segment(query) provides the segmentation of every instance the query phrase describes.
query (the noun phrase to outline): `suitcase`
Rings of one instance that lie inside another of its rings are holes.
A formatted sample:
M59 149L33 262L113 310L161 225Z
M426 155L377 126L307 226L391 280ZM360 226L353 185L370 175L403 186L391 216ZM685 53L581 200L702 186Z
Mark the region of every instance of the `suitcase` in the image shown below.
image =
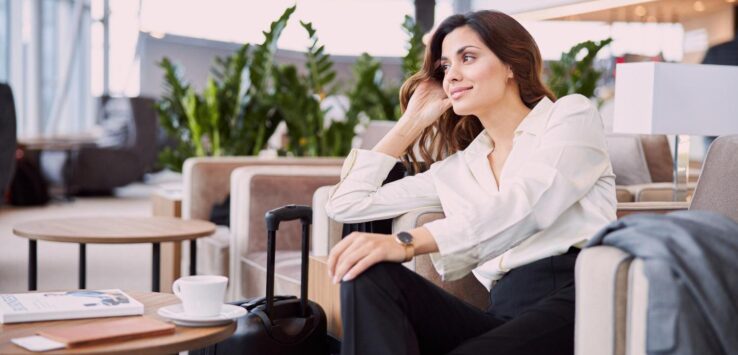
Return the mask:
M327 328L326 316L321 306L307 299L308 271L309 228L312 221L312 210L309 206L288 205L267 212L265 216L268 236L267 253L267 292L266 297L251 299L240 305L249 311L247 315L239 319L235 333L226 340L211 347L198 350L197 354L271 354L290 355L294 354L315 355L328 355ZM293 296L274 296L274 278L276 242L276 232L281 222L295 220L300 219L302 226L302 240L301 293L300 298Z

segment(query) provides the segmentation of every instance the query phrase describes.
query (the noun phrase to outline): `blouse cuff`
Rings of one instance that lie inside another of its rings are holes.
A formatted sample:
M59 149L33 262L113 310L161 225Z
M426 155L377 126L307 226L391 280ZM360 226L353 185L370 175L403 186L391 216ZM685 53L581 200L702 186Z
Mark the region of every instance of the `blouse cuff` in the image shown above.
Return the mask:
M478 253L475 247L466 245L459 242L460 237L459 234L464 234L467 228L460 228L462 222L454 218L447 218L430 222L424 225L432 235L438 247L438 252L430 254L431 260L436 270L444 281L451 281L459 279L467 275L477 264L477 258L475 257ZM450 228L448 227L456 224L456 228Z
M376 186L380 186L396 163L396 159L386 154L364 149L353 149L347 157L343 165L341 173L341 181L347 180L364 182Z

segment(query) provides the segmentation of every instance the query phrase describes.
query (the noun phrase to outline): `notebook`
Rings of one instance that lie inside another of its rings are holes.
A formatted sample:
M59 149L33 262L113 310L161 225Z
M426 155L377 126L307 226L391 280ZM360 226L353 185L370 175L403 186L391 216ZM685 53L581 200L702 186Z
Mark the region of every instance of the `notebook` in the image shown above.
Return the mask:
M144 306L121 290L115 289L108 289L104 290L77 290L61 292L41 292L10 294L0 294L0 323L11 323L66 319L104 317L132 315L141 315L144 311Z
M60 326L47 328L37 332L39 335L51 340L66 344L67 347L72 347L97 343L129 340L138 338L171 334L175 333L175 325L151 318L145 317L127 317L120 319L114 319L106 321L100 321L83 324L67 326Z

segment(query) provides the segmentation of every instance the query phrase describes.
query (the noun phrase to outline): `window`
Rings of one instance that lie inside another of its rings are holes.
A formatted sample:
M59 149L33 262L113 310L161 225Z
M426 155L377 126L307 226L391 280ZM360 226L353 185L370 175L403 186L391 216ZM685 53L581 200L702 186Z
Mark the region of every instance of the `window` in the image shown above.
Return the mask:
M9 62L9 45L10 41L9 4L9 0L0 0L0 82L8 82Z

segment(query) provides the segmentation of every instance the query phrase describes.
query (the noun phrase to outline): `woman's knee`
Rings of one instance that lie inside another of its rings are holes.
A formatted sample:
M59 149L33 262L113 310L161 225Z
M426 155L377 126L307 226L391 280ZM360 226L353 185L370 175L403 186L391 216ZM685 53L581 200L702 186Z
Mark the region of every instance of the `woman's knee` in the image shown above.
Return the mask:
M389 262L383 262L374 265L350 281L341 282L341 289L342 293L349 289L365 294L373 289L383 289L385 290L392 286L396 278L392 277L399 272L402 272L404 267L401 264Z

